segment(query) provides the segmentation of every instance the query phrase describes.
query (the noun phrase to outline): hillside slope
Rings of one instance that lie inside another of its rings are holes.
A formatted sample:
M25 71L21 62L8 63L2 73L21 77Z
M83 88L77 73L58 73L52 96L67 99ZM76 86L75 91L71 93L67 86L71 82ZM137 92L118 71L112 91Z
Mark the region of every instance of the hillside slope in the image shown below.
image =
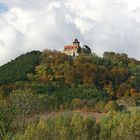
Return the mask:
M18 81L37 82L49 82L53 84L53 82L67 84L71 86L76 85L92 86L102 91L106 91L109 95L111 99L120 97L125 96L136 96L140 91L140 61L130 58L126 54L122 54L111 52L105 52L102 58L93 53L89 54L85 53L80 53L78 57L74 59L72 57L57 51L51 51L47 50L42 52L36 51L31 52L21 56L10 62L0 67L0 84L4 84L11 83L13 84Z
M14 60L13 60L10 62L0 67L0 84L9 83L18 81L25 80L27 79L27 75L30 71L31 72L33 73L37 64L39 64L40 60L41 52L37 51L33 51L28 53L27 53L18 57Z

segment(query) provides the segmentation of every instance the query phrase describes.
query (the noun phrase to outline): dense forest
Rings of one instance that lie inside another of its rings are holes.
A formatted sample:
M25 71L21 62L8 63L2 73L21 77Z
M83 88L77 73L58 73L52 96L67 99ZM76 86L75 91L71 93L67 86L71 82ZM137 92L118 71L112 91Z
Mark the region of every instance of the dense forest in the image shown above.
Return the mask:
M34 51L20 56L8 63L0 67L0 140L57 140L99 140L118 139L122 140L127 139L136 140L140 140L140 112L139 108L140 104L140 61L133 58L130 58L125 54L110 52L105 52L102 57L100 57L94 53L85 50L81 50L78 57L74 58L58 51L45 50L44 52ZM96 118L93 114L95 113L103 115L101 118ZM75 111L81 112L76 114ZM91 115L87 115L90 111Z
M31 73L30 72L34 73L35 67L40 63L41 53L42 52L37 51L33 51L24 55L22 55L14 60L13 60L10 62L0 67L0 84L10 83L18 81L22 81L27 80L27 73Z

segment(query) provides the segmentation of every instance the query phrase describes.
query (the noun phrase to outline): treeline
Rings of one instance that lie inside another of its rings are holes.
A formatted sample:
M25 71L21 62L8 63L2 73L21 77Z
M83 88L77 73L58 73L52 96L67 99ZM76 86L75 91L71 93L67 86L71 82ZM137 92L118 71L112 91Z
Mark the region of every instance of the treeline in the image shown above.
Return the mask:
M24 82L17 82L17 83L11 86L12 85L9 86L7 85L0 88L0 97L7 98L5 99L9 100L9 96L16 90L22 90L24 94L24 91L25 93L27 89L29 89L37 96L41 97L42 101L47 100L45 103L46 110L43 111L49 111L68 110L78 109L82 109L85 108L94 109L97 111L104 111L103 108L103 106L107 105L108 101L109 101L109 97L107 93L107 92L99 90L94 87L79 86L75 87L71 87L68 85L63 84L63 85L60 83L49 83L31 82L32 83Z
M13 60L10 62L0 67L0 84L4 84L11 83L18 81L22 81L27 80L27 74L31 72L33 73L35 72L35 68L40 62L41 56L41 52L37 51L32 51L32 52L22 55L18 57L14 60Z

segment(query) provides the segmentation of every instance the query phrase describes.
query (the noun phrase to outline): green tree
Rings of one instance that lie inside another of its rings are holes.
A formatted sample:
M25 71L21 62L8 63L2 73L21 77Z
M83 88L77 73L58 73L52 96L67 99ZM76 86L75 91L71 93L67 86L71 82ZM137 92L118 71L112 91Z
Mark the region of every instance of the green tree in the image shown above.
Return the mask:
M41 56L41 52L37 51L33 51L29 53L27 53L18 57L14 60L13 60L10 62L0 67L0 84L16 82L17 81L23 81L27 80L27 74L29 73L33 73L35 72L35 68L40 62Z
M17 129L16 122L17 116L15 115L17 115L13 106L11 106L8 102L0 100L0 139L2 140L7 138L5 137L7 137L11 138L17 131L18 127Z
M28 90L16 90L11 93L10 98L11 105L15 110L17 115L17 119L19 127L19 128L24 129L25 127L28 123L27 118L32 117L30 116L37 114L35 113L39 113L39 108L38 103L39 105L38 99L36 95L34 95L32 91L27 89Z

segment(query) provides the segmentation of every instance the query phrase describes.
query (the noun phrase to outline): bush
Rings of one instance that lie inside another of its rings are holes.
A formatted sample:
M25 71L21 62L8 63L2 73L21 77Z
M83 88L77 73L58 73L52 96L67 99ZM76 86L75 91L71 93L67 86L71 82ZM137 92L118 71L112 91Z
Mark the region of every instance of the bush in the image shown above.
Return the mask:
M100 112L104 112L104 110L106 103L104 101L100 101L96 103L95 108L97 110Z
M87 101L87 107L90 108L94 108L96 104L97 100L96 98L93 98Z
M72 104L73 109L81 109L85 107L86 103L86 101L85 100L77 99L73 99L71 104Z
M117 111L118 107L117 103L114 101L109 101L105 106L105 110L106 112L113 111Z
M19 140L58 140L98 140L98 128L97 126L94 118L83 116L75 113L73 114L69 113L65 113L65 114L60 115L47 119L48 120L41 119L37 125L36 124L32 125L29 125L27 129L23 135L20 135L16 136L16 139Z
M7 138L5 137L10 137L17 132L16 120L17 118L15 110L9 103L3 100L2 102L0 99L0 140L5 139Z
M123 140L139 140L140 138L140 118L140 110L139 110L136 109L131 112L123 113L121 112L120 114L119 112L117 113L114 112L109 114L109 115L103 118L100 123L100 139L103 140L109 139L118 140L118 139Z

